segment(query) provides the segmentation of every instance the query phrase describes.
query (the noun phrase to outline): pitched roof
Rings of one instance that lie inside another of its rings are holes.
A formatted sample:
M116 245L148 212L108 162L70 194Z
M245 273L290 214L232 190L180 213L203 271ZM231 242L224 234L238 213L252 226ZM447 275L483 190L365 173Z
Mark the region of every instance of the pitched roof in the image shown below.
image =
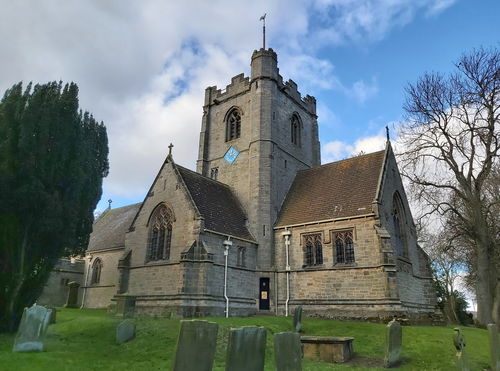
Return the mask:
M130 226L141 204L141 202L123 207L105 211L93 224L93 230L90 236L88 251L94 251L119 247L123 247L125 240L125 234Z
M372 203L377 197L379 178L384 168L385 150L384 150L304 170L298 172L283 204L276 226L282 226L298 224L344 217L350 217L372 213Z
M253 241L254 239L246 227L246 216L239 202L231 190L229 186L209 178L178 165L176 165L179 172L186 185L189 192L197 208L204 220L206 229L239 237Z

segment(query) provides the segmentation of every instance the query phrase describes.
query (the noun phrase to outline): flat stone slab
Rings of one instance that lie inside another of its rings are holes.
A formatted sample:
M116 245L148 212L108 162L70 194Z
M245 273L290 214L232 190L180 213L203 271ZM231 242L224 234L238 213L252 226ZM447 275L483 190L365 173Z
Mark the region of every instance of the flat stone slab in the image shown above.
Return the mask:
M303 346L304 358L311 360L333 363L344 363L351 359L354 353L353 346L354 338L350 337L311 336L302 336L300 340Z
M131 340L135 338L136 334L136 327L135 323L130 320L127 320L123 321L117 326L116 331L116 343L121 344Z

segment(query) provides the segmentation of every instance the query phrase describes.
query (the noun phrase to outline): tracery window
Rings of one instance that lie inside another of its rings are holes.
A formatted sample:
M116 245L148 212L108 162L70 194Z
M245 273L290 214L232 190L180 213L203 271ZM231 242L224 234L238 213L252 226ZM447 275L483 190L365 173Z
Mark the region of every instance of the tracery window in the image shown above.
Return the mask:
M234 108L229 112L227 116L226 123L226 141L231 141L231 140L239 138L241 133L241 114L238 109Z
M299 146L301 145L301 123L299 117L295 114L294 114L291 119L291 142L296 145Z
M240 247L238 248L237 259L237 266L244 267L245 267L246 263L246 248L244 247Z
M172 211L164 205L162 205L155 210L150 222L150 228L146 261L168 260L170 257L173 217Z
M394 246L397 256L406 256L408 255L405 229L406 223L404 210L401 198L396 191L393 198L393 208L392 215L393 219L394 237Z
M304 256L304 266L308 266L323 265L322 239L321 234L312 234L303 236Z
M335 250L336 262L338 264L351 264L355 262L354 248L353 241L353 230L348 230L346 231L333 232L333 238Z
M100 280L101 273L102 269L102 260L98 258L96 258L92 265L92 272L91 281L91 285L99 284Z

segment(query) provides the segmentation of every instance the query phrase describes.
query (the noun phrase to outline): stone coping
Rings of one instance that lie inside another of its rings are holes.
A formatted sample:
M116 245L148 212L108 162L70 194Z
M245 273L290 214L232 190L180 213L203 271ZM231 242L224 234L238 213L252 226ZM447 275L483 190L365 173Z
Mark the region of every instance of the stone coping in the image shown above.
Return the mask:
M352 337L343 337L321 336L301 336L300 341L304 343L314 343L329 344L342 343L352 341L355 339Z

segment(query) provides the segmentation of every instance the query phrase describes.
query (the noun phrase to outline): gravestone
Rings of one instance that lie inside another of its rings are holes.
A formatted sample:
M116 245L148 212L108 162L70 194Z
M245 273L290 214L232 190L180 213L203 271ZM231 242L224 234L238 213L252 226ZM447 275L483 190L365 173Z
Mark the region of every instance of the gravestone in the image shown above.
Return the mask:
M23 315L18 329L13 348L13 352L41 352L44 348L44 344L43 342L45 337L51 314L51 310L35 304L32 307L24 309Z
M388 368L397 365L400 361L401 352L402 344L402 328L400 324L395 320L391 320L388 324L386 328L386 341L385 350L384 367Z
M264 369L265 356L266 340L267 331L264 327L248 326L249 327L235 328L230 330L228 344L226 363L226 371L258 371Z
M126 294L115 294L116 303L115 312L115 316L120 317L126 318L130 318L134 316L136 297Z
M294 311L294 319L293 323L294 329L295 332L300 333L302 330L301 322L302 320L302 306L297 306Z
M55 307L45 307L50 310L51 310L51 312L49 320L49 324L55 324L56 322L56 314L57 312Z
M173 367L173 371L211 371L215 355L217 337L218 325L212 322L195 320L182 320L179 333Z
M498 328L496 324L488 324L487 327L489 339L490 346L491 368L492 371L500 371L500 344L498 332Z
M130 320L127 320L123 321L119 324L118 325L116 329L116 343L121 344L131 340L135 338L136 332L136 327L135 323Z
M274 335L274 350L276 369L278 371L302 371L302 352L300 339L300 335L295 332L283 332Z
M466 344L464 336L459 328L454 328L455 333L453 337L453 341L457 351L456 356L456 366L457 370L462 371L470 371L469 365L465 351L465 346Z
M79 287L80 285L76 282L72 281L68 283L68 285L69 289L67 299L65 306L65 307L70 308L77 308L78 306L78 295Z

